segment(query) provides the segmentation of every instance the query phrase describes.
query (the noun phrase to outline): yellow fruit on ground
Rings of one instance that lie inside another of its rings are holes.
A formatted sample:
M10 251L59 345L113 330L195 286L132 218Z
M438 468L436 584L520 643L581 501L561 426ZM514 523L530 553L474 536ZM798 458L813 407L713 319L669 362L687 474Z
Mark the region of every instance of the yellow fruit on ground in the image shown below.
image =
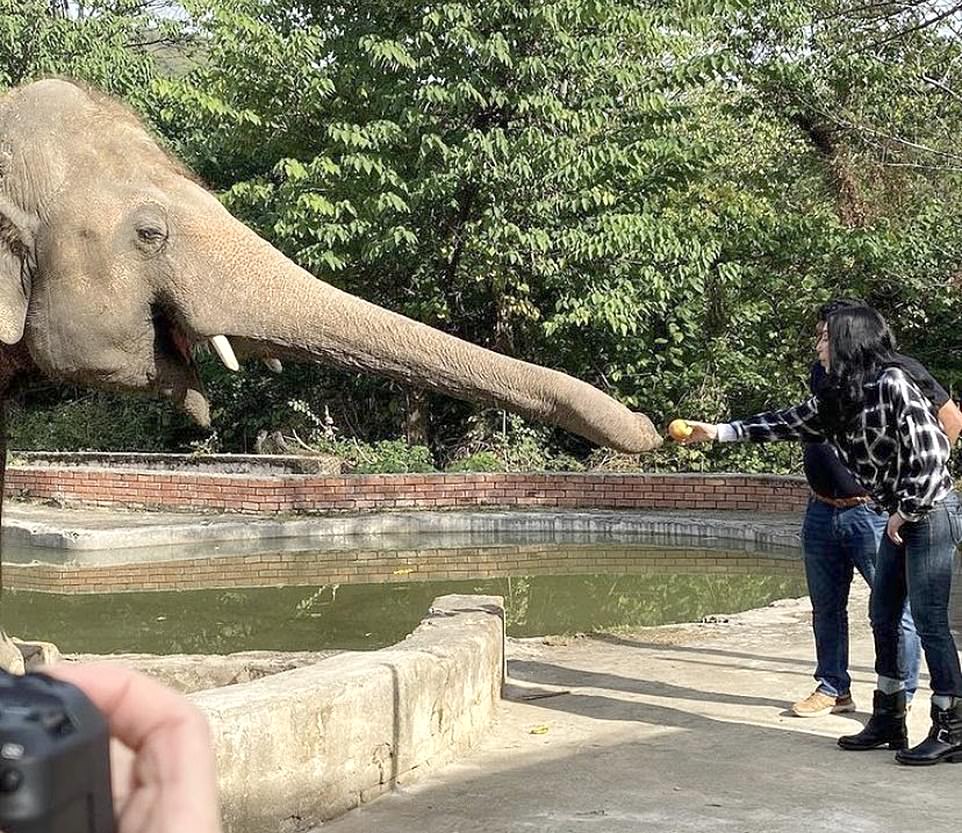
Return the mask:
M668 427L668 434L676 441L686 439L692 434L693 430L689 424L684 419L676 419L671 422Z

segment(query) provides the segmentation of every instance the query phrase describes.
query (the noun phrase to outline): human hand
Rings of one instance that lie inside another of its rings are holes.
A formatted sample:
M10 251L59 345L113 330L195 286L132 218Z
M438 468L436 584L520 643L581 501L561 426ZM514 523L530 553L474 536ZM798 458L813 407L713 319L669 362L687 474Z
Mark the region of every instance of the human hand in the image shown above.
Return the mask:
M683 445L687 445L701 442L714 441L717 436L717 427L713 424L695 421L686 419L684 421L691 430L691 433L686 437L674 440Z
M63 664L42 668L43 673L79 687L105 716L111 732L111 760L114 804L118 833L221 833L215 762L207 721L203 714L184 697L141 674L110 664Z
M886 529L886 533L889 539L897 546L903 546L903 541L900 532L901 527L907 522L897 511L889 516Z

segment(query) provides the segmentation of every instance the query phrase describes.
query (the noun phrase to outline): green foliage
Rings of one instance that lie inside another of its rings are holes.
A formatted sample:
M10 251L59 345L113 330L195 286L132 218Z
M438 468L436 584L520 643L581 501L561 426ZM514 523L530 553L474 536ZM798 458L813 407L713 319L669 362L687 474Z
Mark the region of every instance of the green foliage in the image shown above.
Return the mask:
M8 447L23 450L67 451L86 450L117 451L170 451L173 432L182 419L173 419L170 411L147 407L146 400L99 393L70 397L46 406L23 407L15 402L8 412Z
M446 467L447 472L499 472L504 470L503 464L496 454L490 451L478 451L455 461Z
M178 6L173 0L87 0L77 3L60 0L0 0L0 89L48 76L64 76L86 81L108 92L122 96L135 103L142 103L148 97L155 72L155 58L161 49L185 43L187 36L182 23L169 16Z
M386 439L369 443L340 437L340 431L326 406L322 415L307 401L295 399L286 402L288 413L299 416L299 426L307 441L300 440L306 448L320 453L332 455L343 461L347 469L359 473L415 473L436 471L430 449L421 445L412 445L402 439Z
M403 440L384 440L359 449L356 456L357 462L355 469L356 473L420 473L436 471L432 461L430 450L424 446L411 446Z
M488 411L474 419L458 446L451 455L451 460L445 469L449 471L581 471L585 466L576 458L558 447L552 440L552 431L544 426L532 426L520 417L502 412Z
M814 307L834 295L866 296L889 317L903 344L958 394L962 387L962 69L958 10L937 21L935 0L898 6L817 0L639 3L632 0L468 0L411 4L314 0L187 0L180 17L160 13L165 1L93 0L68 14L46 0L0 0L0 86L55 71L87 78L128 99L246 222L316 275L363 297L485 346L573 373L662 422L680 414L718 420L796 401L805 395ZM405 392L400 386L321 370L288 368L280 379L256 372L232 376L206 365L219 441L225 449L247 450L260 430L291 426L316 443L331 440L289 402L302 399L329 407L332 419L365 448L402 432ZM589 450L557 432L432 400L433 452L453 465L535 470L582 466ZM635 462L649 468L798 470L798 447L665 449ZM174 421L171 429L144 435L183 447L192 438ZM408 465L401 449L365 452ZM141 405L157 420L164 407ZM609 465L598 453L588 465ZM99 435L123 435L105 425Z
M931 220L957 218L959 200L913 218L881 212L878 223L852 228L840 214L832 176L839 160L819 158L799 123L799 106L771 94L772 77L837 89L823 52L838 43L801 38L793 22L822 14L818 2L787 0L756 6L565 1L531 5L514 2L429 4L398 10L373 1L352 6L314 1L297 6L219 0L191 7L213 11L206 28L210 59L200 71L166 88L185 152L211 177L206 159L218 159L227 203L297 260L345 288L479 343L565 369L609 390L624 402L664 418L683 410L714 419L796 399L803 394L812 308L832 294L867 294L890 314L916 352L938 355L924 313L938 304L946 319L959 311L939 279L960 262L957 242L932 233ZM915 203L920 212L932 182L923 170L876 166L852 172L876 193L883 176L920 191ZM877 70L862 83L865 102L888 102L889 80ZM851 128L838 140L862 139ZM197 89L211 98L198 108Z

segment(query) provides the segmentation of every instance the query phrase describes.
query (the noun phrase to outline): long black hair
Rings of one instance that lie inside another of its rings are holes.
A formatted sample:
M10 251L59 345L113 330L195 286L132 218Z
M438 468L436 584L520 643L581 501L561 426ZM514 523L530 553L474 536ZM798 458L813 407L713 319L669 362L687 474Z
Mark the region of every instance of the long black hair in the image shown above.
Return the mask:
M824 383L817 393L823 423L829 434L837 436L856 423L864 407L865 397L865 385L875 382L884 368L899 365L895 339L883 317L871 306L858 304L837 309L827 316L829 347L829 371Z
M817 309L817 321L821 323L825 323L831 315L843 309L858 307L861 308L869 306L865 300L858 298L834 298L823 304Z

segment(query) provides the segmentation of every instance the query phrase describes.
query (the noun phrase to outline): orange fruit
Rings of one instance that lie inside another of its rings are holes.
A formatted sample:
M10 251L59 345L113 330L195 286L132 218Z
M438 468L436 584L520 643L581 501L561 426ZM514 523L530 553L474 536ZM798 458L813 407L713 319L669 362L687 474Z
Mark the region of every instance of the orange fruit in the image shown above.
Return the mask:
M672 439L678 441L686 439L692 434L693 430L685 420L681 419L675 419L668 425L668 432Z

